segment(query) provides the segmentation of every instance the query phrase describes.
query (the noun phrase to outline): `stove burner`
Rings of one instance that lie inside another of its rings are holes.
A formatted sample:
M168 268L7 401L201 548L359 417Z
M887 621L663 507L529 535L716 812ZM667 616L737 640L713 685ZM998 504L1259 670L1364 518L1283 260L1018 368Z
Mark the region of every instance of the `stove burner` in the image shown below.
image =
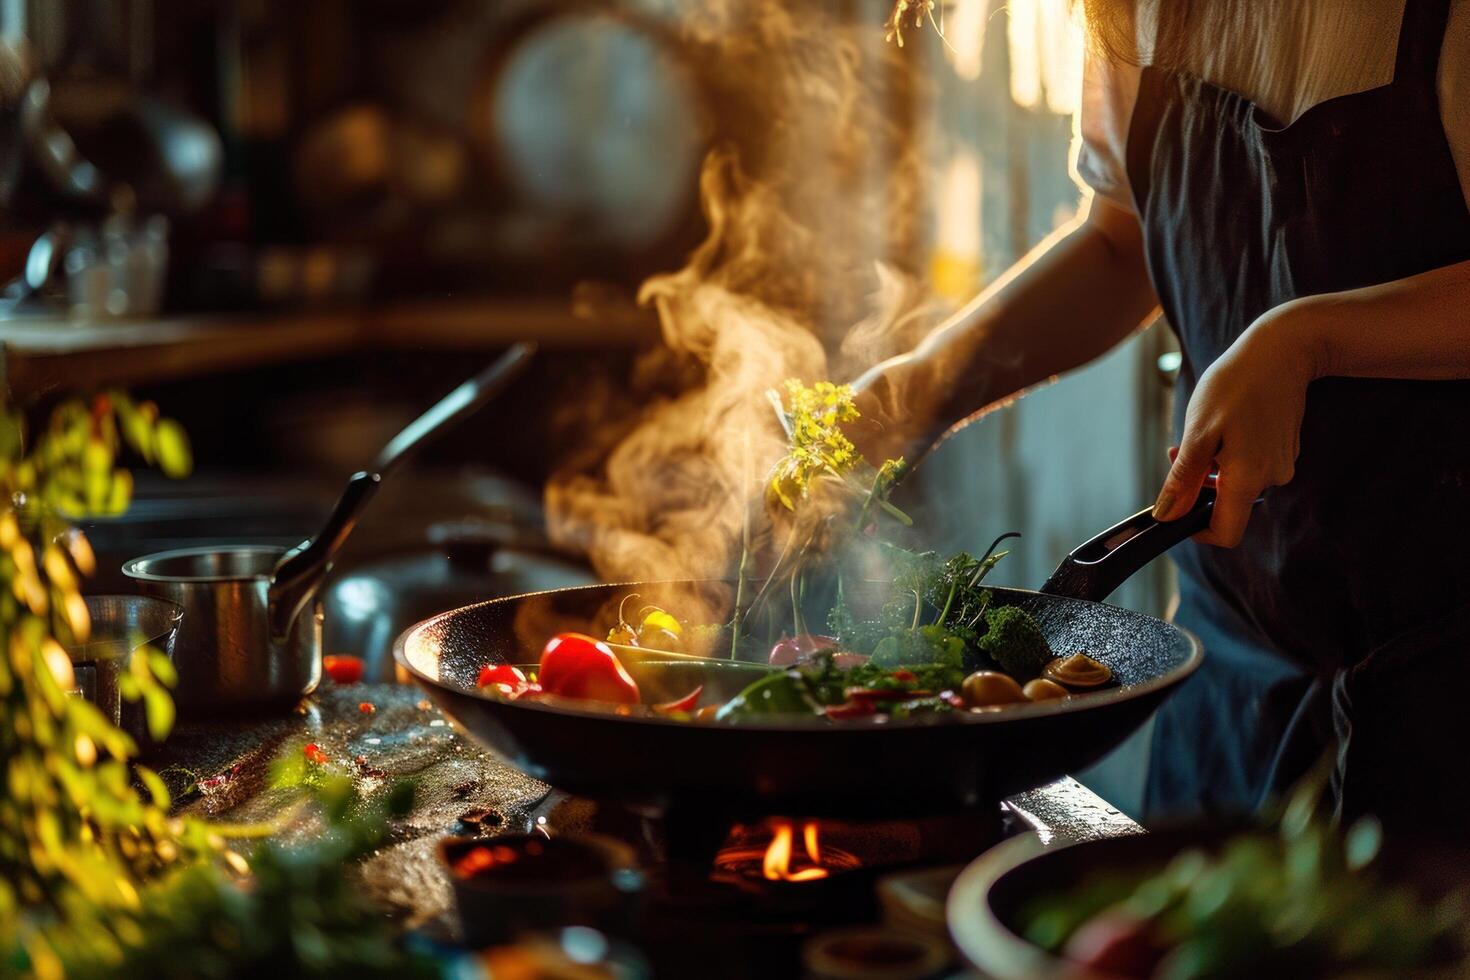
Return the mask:
M792 977L804 942L828 930L878 922L886 916L877 886L890 875L920 869L962 865L1006 836L1029 828L1000 806L922 819L870 821L722 813L708 808L671 810L655 816L554 792L528 817L526 830L540 829L550 835L600 833L637 847L649 887L635 933L627 937L654 956L655 975L712 977Z
M710 881L738 884L746 882L810 882L859 868L863 864L857 856L847 850L821 844L822 826L819 821L804 821L801 830L801 847L794 846L796 831L793 821L774 819L767 822L763 834L754 834L739 826L731 833L731 841L714 856ZM758 839L761 835L767 838L765 845L759 846ZM757 838L757 843L743 843L744 838Z

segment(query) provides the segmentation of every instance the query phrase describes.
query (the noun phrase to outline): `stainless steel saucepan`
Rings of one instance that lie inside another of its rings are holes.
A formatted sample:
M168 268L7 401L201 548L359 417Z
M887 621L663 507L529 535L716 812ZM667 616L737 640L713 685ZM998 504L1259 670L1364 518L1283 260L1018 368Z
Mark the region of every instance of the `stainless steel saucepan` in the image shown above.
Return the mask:
M534 345L518 344L476 377L458 387L393 438L369 468L353 475L321 532L290 550L248 545L205 547L157 553L128 561L122 569L146 593L177 602L184 610L172 656L179 676L174 696L181 713L196 716L209 712L288 707L315 688L321 675L322 608L318 593L333 559L355 525L361 511L390 470L435 435L480 407L520 373L534 352Z

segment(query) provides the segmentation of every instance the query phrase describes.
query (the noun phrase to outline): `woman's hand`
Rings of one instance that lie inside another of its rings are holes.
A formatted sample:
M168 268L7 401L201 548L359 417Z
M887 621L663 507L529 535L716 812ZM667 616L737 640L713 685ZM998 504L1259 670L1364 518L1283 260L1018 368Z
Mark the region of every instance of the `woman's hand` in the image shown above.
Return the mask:
M1287 484L1293 477L1308 384L1319 375L1318 319L1305 301L1292 301L1262 315L1200 378L1187 408L1182 439L1154 509L1155 518L1165 521L1178 519L1188 512L1213 469L1218 468L1216 480L1217 497L1209 528L1195 536L1201 542L1231 548L1241 542L1256 499L1265 488Z

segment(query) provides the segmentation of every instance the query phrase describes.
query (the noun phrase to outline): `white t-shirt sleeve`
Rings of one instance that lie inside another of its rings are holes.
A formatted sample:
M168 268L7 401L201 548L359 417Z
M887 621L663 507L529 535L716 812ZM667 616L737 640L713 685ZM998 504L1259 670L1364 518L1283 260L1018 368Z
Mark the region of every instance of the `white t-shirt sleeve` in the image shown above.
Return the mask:
M1121 207L1132 210L1133 202L1126 170L1126 152L1129 126L1139 89L1140 69L1132 65L1111 63L1089 52L1084 65L1078 144L1075 163L1077 180Z

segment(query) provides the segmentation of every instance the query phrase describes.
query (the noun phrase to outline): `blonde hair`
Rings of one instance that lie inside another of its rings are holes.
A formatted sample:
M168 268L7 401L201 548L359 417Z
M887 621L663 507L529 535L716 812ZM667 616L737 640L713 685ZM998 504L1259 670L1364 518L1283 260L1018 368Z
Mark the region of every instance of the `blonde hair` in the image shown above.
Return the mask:
M1252 0L1153 0L1152 31L1146 59L1140 49L1138 24L1139 0L1071 0L1083 12L1092 49L1108 60L1117 63L1138 64L1144 61L1164 67L1178 67L1192 36L1225 36L1231 24L1242 20L1241 8Z

